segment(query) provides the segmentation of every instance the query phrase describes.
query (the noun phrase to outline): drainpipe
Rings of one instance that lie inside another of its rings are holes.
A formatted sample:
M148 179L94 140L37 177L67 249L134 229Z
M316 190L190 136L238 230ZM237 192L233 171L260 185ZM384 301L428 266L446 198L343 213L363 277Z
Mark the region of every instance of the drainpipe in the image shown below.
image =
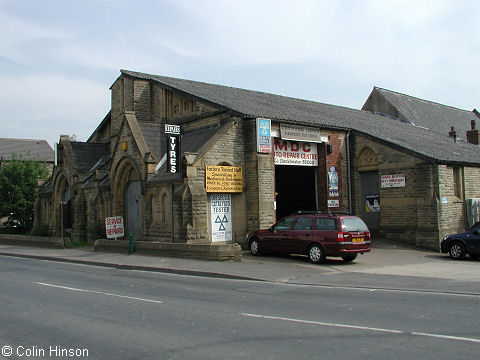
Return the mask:
M174 191L173 186L174 188L173 181L171 181L170 184L170 193L171 211L171 243L174 243L174 208L173 199Z
M349 143L350 135L350 130L348 130L346 137L346 146L347 166L347 171L348 191L348 210L351 215L352 213L352 202L351 204L352 199L351 180L351 173L350 152L350 147Z

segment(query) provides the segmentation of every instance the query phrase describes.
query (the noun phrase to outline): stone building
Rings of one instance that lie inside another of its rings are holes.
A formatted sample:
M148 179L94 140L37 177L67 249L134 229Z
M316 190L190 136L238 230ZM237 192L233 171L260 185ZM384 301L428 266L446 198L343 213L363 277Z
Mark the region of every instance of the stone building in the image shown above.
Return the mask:
M464 201L470 197L480 197L475 181L480 176L480 148L403 121L401 117L371 108L358 110L254 91L123 70L111 87L112 101L110 111L85 143L73 142L66 136L61 136L57 149L58 164L50 181L40 191L37 218L49 224L56 233L60 231L62 218L73 239L94 239L100 235L103 222L106 216L123 216L127 232L139 240L162 243L216 245L235 242L242 244L248 231L270 226L277 218L297 210L349 211L362 216L377 234L437 249L439 239L447 232L463 228L465 224ZM473 121L475 112L466 112Z

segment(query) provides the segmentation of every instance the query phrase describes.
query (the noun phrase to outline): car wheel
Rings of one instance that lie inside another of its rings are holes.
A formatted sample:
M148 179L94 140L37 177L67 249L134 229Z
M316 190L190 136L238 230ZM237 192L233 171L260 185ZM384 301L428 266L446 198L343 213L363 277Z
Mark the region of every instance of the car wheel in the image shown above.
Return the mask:
M357 254L350 254L352 255L348 255L342 256L342 259L346 262L350 262L356 259L357 258Z
M449 252L451 258L455 260L457 260L464 259L466 254L465 248L463 244L459 242L454 242L451 246Z
M307 255L308 255L308 258L311 263L317 264L325 262L325 253L322 247L316 244L314 244L309 247Z
M259 240L256 238L255 238L251 240L249 247L250 252L253 256L257 256L261 254L262 250L261 251L261 246Z

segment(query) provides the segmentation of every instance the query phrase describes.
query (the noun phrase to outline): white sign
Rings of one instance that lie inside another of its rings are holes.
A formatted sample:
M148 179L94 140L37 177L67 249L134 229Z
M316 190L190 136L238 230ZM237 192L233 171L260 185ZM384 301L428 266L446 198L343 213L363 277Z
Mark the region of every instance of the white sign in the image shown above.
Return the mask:
M117 216L113 217L108 217L105 219L105 223L106 233L107 238L114 238L123 237L124 235L124 227L123 218L120 216Z
M336 207L336 208L340 206L339 201L340 200L327 200L329 209L331 207Z
M167 134L170 134L179 135L181 130L180 125L177 125L165 124L164 132Z
M210 194L211 206L211 220L212 242L232 241L232 213L231 194Z
M316 128L306 127L301 126L280 124L281 138L285 140L291 140L313 142L320 143L324 142L328 142L328 134L322 134L320 129Z
M406 179L405 174L396 174L392 175L382 175L381 178L381 186L382 188L395 187L405 187L406 185Z
M317 143L297 142L282 140L276 140L274 144L274 161L275 165L289 165L312 166L318 166L318 162Z

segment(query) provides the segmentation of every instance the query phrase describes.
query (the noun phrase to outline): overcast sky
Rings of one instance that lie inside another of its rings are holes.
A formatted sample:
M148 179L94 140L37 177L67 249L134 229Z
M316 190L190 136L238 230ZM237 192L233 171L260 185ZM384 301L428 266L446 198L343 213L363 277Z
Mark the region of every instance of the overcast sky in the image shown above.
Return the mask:
M256 90L360 109L374 86L380 87L467 110L480 109L480 1L476 0L135 0L0 0L0 137L46 139L52 147L61 134L76 135L78 140L85 142L110 109L110 86L124 69Z

